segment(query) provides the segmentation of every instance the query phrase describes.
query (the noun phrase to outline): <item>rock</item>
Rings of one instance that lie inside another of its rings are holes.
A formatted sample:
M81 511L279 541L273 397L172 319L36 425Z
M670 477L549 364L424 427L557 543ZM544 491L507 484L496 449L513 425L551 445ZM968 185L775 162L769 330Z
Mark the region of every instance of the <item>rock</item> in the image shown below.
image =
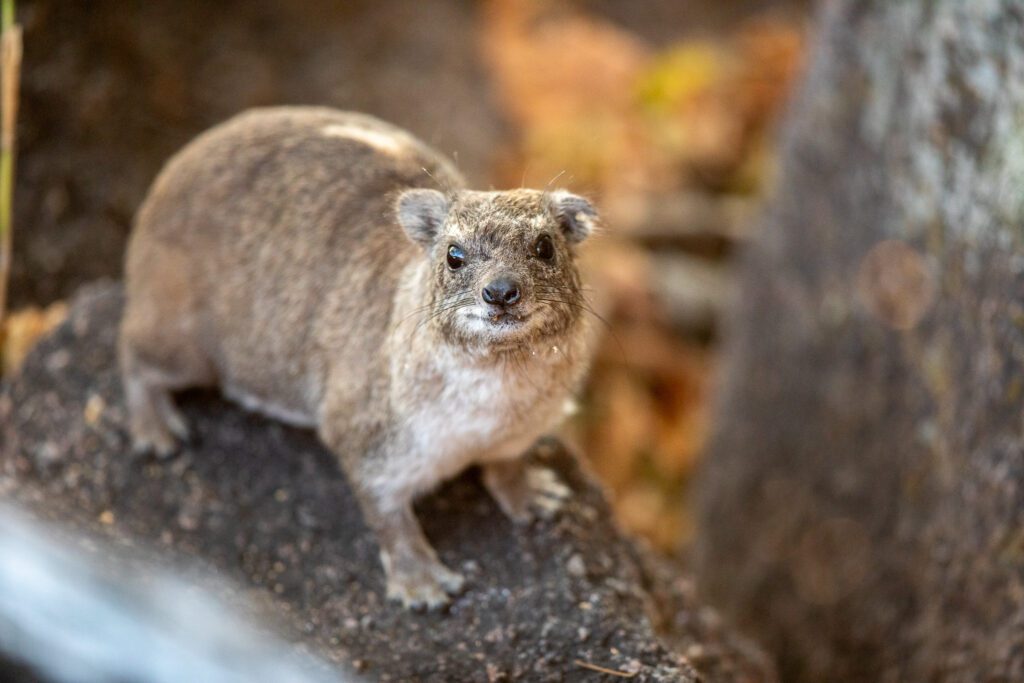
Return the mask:
M32 351L20 373L0 390L0 494L39 516L100 537L113 545L157 548L167 562L212 568L251 595L262 596L310 650L328 660L347 662L379 680L591 680L599 666L642 681L752 681L775 680L763 656L730 632L677 580L679 568L639 548L614 528L606 501L556 441L542 442L532 457L547 461L574 490L574 499L557 519L520 530L506 520L483 491L474 472L464 475L418 506L419 517L442 559L468 576L469 588L443 613L409 613L386 601L376 544L364 526L338 466L313 435L245 412L209 393L189 393L179 400L197 435L193 443L167 462L130 455L113 350L122 301L118 285L89 286L76 298L66 322Z

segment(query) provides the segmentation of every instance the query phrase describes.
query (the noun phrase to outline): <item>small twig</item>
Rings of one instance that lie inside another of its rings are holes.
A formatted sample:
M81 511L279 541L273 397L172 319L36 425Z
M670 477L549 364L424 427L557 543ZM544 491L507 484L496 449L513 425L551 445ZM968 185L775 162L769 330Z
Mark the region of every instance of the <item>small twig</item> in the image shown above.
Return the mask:
M6 314L7 287L11 263L13 188L17 112L22 46L21 27L15 24L14 0L2 0L0 11L0 76L0 144L0 330Z
M623 678L632 678L637 675L637 671L627 672L618 670L610 669L594 664L577 659L573 661L577 666L594 671Z

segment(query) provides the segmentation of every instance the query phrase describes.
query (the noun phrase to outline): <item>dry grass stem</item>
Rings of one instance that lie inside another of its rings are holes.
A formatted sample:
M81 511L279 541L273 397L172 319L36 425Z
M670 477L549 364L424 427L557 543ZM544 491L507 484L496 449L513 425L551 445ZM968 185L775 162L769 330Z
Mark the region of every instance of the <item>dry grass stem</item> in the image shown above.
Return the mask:
M14 23L14 0L3 0L0 40L0 114L0 325L5 319L8 281L11 262L14 166L18 97L22 51L22 29Z

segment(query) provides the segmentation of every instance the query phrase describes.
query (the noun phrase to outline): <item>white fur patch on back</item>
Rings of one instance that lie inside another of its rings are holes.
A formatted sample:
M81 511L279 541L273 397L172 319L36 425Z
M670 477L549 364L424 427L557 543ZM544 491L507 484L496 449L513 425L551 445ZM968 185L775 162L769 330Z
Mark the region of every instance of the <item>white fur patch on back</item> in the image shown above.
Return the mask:
M350 139L364 144L391 155L397 155L408 148L410 141L407 137L401 134L388 133L352 124L328 124L321 131L324 136Z

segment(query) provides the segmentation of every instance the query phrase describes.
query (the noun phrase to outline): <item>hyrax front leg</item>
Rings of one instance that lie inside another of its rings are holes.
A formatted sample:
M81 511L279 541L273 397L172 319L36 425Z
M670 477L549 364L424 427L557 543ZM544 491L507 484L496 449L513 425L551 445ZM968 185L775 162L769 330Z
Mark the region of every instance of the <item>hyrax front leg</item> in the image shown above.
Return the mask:
M514 459L489 463L483 466L483 480L487 489L506 515L517 523L526 523L537 517L550 518L559 510L571 494L571 490L559 481L556 474L548 468L527 464L523 457Z
M388 598L399 601L407 608L435 608L448 603L448 595L458 593L464 585L464 577L443 565L425 537L412 509L411 501L406 501L396 506L392 502L385 503L372 494L365 492L359 496L366 522L375 533L380 547L381 560L385 571Z

